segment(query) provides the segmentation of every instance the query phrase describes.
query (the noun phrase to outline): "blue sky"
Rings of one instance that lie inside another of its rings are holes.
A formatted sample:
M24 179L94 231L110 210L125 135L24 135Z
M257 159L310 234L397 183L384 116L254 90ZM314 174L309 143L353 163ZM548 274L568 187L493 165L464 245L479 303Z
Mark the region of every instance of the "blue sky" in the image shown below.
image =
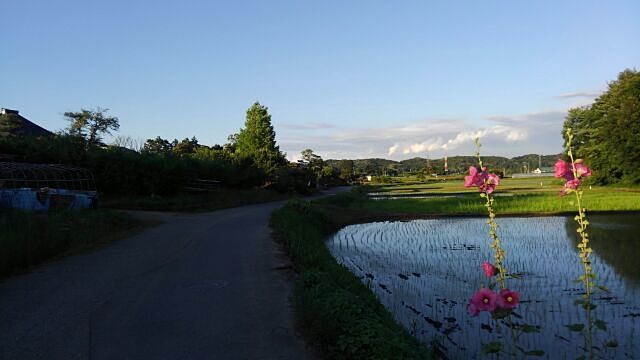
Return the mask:
M204 144L224 143L228 135L242 128L246 109L256 100L269 107L280 147L292 158L308 146L325 158L385 157L394 159L471 153L471 137L482 136L486 154L512 156L527 153L558 153L561 149L560 127L568 107L590 103L623 68L640 68L639 1L459 1L443 2L413 1L50 1L4 1L0 26L0 106L19 110L28 118L53 131L68 126L61 114L82 108L105 107L120 118L120 135L142 140L160 135L169 139L195 136Z

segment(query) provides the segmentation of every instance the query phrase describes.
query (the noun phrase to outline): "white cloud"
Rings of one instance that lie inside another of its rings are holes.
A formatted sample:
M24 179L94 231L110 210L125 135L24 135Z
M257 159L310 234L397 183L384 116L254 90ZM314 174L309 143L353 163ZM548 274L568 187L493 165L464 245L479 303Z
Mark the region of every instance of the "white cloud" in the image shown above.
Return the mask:
M321 134L315 133L311 135L298 133L279 136L279 143L282 149L295 155L305 148L311 148L324 158L344 158L385 157L398 160L416 156L440 157L445 154L454 155L468 155L474 152L473 138L482 139L483 152L488 155L514 156L531 153L555 154L562 150L562 139L560 134L566 111L556 110L524 114L492 116L483 121L458 119L434 119L404 124L399 126L350 129L336 128Z
M522 129L513 128L501 125L496 125L490 128L473 131L468 131L458 132L454 137L450 138L446 141L443 141L442 137L432 138L426 140L418 143L414 143L403 147L402 153L406 155L409 154L430 153L439 150L453 150L466 143L470 143L477 138L481 139L490 136L510 142L522 141L527 139L528 135L526 130ZM394 153L399 145L395 144ZM388 154L392 155L393 153Z
M554 97L562 99L581 98L591 98L591 99L595 98L599 96L604 92L602 91L579 91L575 92L572 92L561 94Z
M308 123L300 124L284 123L280 123L276 126L286 129L293 130L317 130L335 128L335 125L323 122L310 122Z
M388 155L390 156L394 154L395 154L399 147L399 145L397 144L392 145L394 146L389 147L388 151Z

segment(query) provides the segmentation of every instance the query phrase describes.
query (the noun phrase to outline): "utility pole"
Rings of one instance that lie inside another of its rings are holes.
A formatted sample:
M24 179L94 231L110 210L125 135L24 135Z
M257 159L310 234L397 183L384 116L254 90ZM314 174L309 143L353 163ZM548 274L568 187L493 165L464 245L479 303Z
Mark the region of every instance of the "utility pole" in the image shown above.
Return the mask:
M448 175L449 170L448 169L448 161L447 156L445 153L444 160L444 171L445 175Z
M541 171L541 166L542 168L541 163L541 154L539 154L539 166L538 167Z

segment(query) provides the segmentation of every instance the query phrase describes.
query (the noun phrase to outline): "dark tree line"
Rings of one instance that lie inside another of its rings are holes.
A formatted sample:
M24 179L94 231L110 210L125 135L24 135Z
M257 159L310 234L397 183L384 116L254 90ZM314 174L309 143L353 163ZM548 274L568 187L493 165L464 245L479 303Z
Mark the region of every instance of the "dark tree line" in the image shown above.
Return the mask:
M119 129L119 118L107 115L106 109L86 110L65 113L65 118L70 121L69 129L50 136L23 136L10 116L4 116L0 122L0 154L11 154L16 157L16 161L65 164L88 168L94 173L99 191L109 194L149 194L166 195L178 192L188 183L198 179L219 180L227 187L239 187L270 186L283 191L308 192L312 175L308 169L289 166L284 155L276 144L275 134L267 108L256 102L247 111L245 125L238 133L229 136L229 144L208 146L199 143L195 137L171 141L158 137L149 139L138 150L116 145L104 145L101 137Z

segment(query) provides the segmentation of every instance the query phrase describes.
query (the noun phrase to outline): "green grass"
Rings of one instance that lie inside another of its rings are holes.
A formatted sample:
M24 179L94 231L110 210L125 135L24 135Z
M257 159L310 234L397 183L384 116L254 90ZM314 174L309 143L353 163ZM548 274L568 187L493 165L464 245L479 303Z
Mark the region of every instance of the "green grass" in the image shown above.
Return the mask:
M435 214L485 214L484 201L476 194L465 194L458 197L439 197L422 199L367 200L350 204L349 208L376 211L401 212ZM554 193L543 193L533 194L529 193L510 196L497 196L494 207L499 214L531 214L535 213L546 214L576 212L574 198L569 196L561 198ZM590 211L640 211L640 193L603 192L593 193L585 193L583 205Z
M427 194L450 193L472 193L477 191L470 189L466 189L463 185L463 178L448 178L450 179L436 181L432 180L426 183L412 183L393 185L379 185L367 186L369 191L380 192L388 192L394 194L403 194L401 193L412 194L423 193ZM552 177L542 177L540 178L518 178L514 179L510 178L502 179L499 187L499 191L504 192L512 192L525 191L532 192L557 191L562 185L561 181Z
M120 212L105 210L90 210L78 212L53 212L40 214L15 211L0 211L0 278L27 270L31 267L59 255L90 248L102 243L109 242L143 225Z
M438 215L485 215L484 201L475 189L465 189L461 180L449 180L443 183L416 184L388 186L365 186L360 194L346 194L339 197L319 201L325 204L342 206L352 209L376 212L403 213ZM563 197L558 197L558 192L562 185L559 180L552 178L542 178L538 179L504 179L495 193L495 209L498 214L547 214L572 213L576 211L573 194ZM640 211L640 188L585 186L583 205L589 212L624 211ZM413 198L409 197L378 200L370 200L363 193L381 193L391 196L405 195L416 196L432 196L428 198Z
M212 192L176 194L178 195L162 197L136 196L112 198L108 198L103 199L101 206L108 208L119 209L165 211L188 212L193 212L212 211L220 209L285 199L289 196L272 190L260 189L250 189L246 190L232 189L219 189Z
M295 270L299 273L294 285L294 301L297 319L301 324L306 335L321 346L326 358L333 359L429 359L430 355L425 346L421 344L393 319L392 315L380 304L372 292L354 275L346 268L337 263L324 244L325 237L335 225L306 201L293 200L272 215L271 225L293 262Z

